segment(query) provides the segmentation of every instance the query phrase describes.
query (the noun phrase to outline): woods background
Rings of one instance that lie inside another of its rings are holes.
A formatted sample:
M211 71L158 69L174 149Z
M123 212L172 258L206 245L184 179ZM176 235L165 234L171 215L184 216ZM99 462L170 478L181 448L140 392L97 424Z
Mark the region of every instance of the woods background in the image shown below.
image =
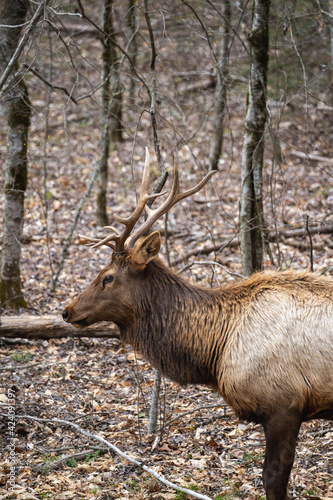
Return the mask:
M0 9L0 89L1 105L0 126L2 243L0 281L2 323L25 310L30 318L58 314L111 258L108 249L91 250L79 245L79 233L103 237L103 225L112 223L112 214L126 216L134 208L147 145L152 155L151 186L157 189L165 182L177 155L183 188L193 185L211 168L220 170L209 185L197 196L184 202L156 227L164 235L163 258L192 281L209 287L236 278L231 273L247 275L257 268L308 269L332 274L333 256L333 91L333 8L331 0L284 1L136 1L2 1ZM148 405L153 373L117 340L76 342L72 340L38 341L13 347L3 343L4 387L16 386L20 405L26 397L36 415L57 416L63 411L72 418L80 408L102 427L115 419L126 432L112 435L129 449L151 454L151 444L144 439ZM159 462L164 451L173 461L173 470L189 471L185 483L202 484L215 495L250 498L258 474L256 466L260 452L260 429L233 423L215 394L197 388L185 391L165 381L165 390L178 394L161 403L161 451L151 457ZM57 428L46 429L23 426L19 484L30 484L38 498L70 498L90 498L94 486L96 498L175 498L173 494L134 474L129 484L130 467L109 456L107 463L114 473L106 477L105 459L85 462L75 474L69 467L45 477L32 470L31 462L43 461L39 456L56 457L57 449L69 447L69 436L49 437ZM292 480L295 490L309 496L308 485L315 485L317 496L332 497L332 433L325 423L310 423ZM215 418L225 418L223 444L215 433L221 425L211 426L211 410L203 410L193 423L190 416L166 432L165 422L184 410L185 400L199 403L201 397L216 404ZM23 337L28 324L23 315L5 328ZM43 450L24 448L36 433L41 438ZM311 453L329 457L311 472ZM310 453L311 439L317 433L324 436L319 449ZM250 452L236 440L254 435ZM219 479L208 476L208 469L219 475ZM34 368L24 368L32 356ZM60 399L67 409L60 411Z

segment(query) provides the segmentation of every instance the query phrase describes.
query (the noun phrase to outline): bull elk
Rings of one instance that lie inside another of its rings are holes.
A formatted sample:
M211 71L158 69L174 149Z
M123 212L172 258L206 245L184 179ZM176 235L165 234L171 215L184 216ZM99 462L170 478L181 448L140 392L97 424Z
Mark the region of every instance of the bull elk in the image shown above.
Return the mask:
M100 321L109 321L118 325L123 341L129 343L157 369L172 380L182 384L204 384L215 387L240 418L262 424L266 440L266 451L263 472L263 482L268 500L285 500L301 422L319 418L333 420L333 279L311 273L290 271L257 273L245 280L211 289L192 285L166 267L157 256L161 245L161 235L156 231L146 235L153 223L179 201L199 191L213 175L209 172L198 185L184 193L180 193L178 171L175 165L172 189L166 200L155 210L146 206L147 201L159 195L148 195L149 173L149 153L146 149L146 159L137 207L129 218L114 217L117 221L125 226L122 232L111 226L109 235L103 239L84 237L90 246L108 245L113 250L110 264L102 270L94 280L63 312L63 320L78 327L85 327ZM147 213L147 220L132 232L144 209Z

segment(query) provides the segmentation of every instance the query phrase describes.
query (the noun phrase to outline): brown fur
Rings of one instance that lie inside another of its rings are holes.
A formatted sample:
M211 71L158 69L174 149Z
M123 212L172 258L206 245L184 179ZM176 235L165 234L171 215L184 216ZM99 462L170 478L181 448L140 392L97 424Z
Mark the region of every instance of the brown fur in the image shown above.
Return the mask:
M302 421L317 418L333 419L333 279L309 273L285 272L268 272L254 275L248 279L211 290L191 285L170 270L155 256L158 250L154 249L154 237L149 235L149 245L141 240L134 250L128 250L122 254L114 254L111 262L65 311L66 320L79 326L85 326L101 320L112 321L120 327L122 338L148 359L150 363L168 377L181 384L206 384L216 386L224 398L240 417L260 423L264 426L267 444L264 472L264 483L268 500L283 500L286 496L287 483L293 460L297 434ZM102 283L105 275L114 275L113 283L103 288Z

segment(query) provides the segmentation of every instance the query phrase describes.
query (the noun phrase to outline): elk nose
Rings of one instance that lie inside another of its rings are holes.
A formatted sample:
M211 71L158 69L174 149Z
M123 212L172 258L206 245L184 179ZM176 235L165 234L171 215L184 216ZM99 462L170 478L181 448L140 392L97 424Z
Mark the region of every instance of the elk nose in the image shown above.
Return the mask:
M69 314L68 316L68 312L67 309L64 309L62 313L63 320L67 322L68 318Z

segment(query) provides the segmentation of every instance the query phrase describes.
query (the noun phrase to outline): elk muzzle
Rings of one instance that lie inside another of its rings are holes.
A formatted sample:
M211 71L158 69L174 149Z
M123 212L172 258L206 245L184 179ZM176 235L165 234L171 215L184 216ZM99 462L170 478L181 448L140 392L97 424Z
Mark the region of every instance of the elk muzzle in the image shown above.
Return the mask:
M62 313L63 320L66 322L68 321L69 315L67 309L68 308L65 308Z
M88 319L86 312L83 314L77 314L74 309L74 306L76 301L75 301L69 305L63 310L62 315L64 321L71 324L76 327L81 328L85 327L90 325L91 323Z

